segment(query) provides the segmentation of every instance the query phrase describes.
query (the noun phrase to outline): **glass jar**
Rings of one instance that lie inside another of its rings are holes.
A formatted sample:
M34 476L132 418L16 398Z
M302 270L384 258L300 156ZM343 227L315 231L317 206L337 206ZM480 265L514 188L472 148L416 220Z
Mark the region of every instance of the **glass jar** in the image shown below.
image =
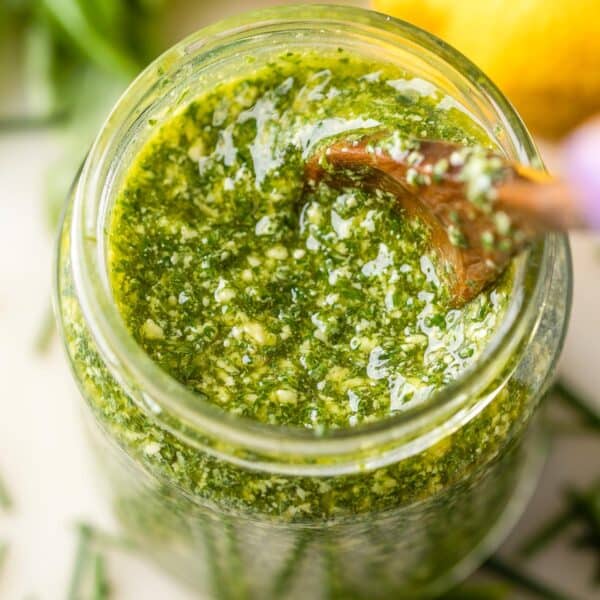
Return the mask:
M510 104L476 67L441 41L405 23L368 11L336 6L279 7L229 20L192 35L151 64L124 94L101 131L85 163L66 210L58 249L56 308L67 353L86 405L90 434L108 478L115 511L125 531L145 552L213 598L411 598L432 596L472 570L499 542L521 511L536 480L541 455L530 422L549 382L562 343L570 305L571 274L566 238L550 234L518 259L512 299L503 323L479 359L459 379L421 405L381 422L318 435L311 431L265 425L224 413L171 378L147 357L125 328L112 298L107 271L106 229L115 195L128 165L152 132L150 125L169 117L202 91L266 62L271 54L290 48L342 48L395 63L435 85L478 122L506 155L525 164L541 164L531 139Z

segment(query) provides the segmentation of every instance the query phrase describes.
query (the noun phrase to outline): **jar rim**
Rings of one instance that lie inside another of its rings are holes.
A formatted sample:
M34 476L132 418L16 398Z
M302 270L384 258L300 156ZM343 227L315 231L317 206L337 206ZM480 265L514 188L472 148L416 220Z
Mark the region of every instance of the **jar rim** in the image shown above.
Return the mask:
M369 462L368 449L390 447L389 460L415 453L433 443L428 424L442 419L459 413L468 400L481 392L484 383L492 380L499 357L512 355L521 339L537 328L540 314L539 304L546 296L551 282L554 257L567 238L554 234L546 236L524 260L523 273L533 277L531 292L514 294L502 323L478 359L454 381L437 392L423 404L373 423L321 433L296 427L267 424L229 413L197 395L162 370L141 348L127 329L113 300L106 272L102 269L105 252L103 231L94 219L107 185L108 165L123 133L121 123L124 114L132 111L131 100L141 101L158 76L167 78L192 56L207 55L236 37L295 27L301 22L306 27L341 27L361 35L378 36L387 44L408 43L434 60L465 78L471 93L480 95L502 124L514 157L525 164L542 162L524 125L511 105L491 81L467 58L438 38L410 24L370 10L338 5L298 5L255 11L225 20L196 32L178 43L148 66L129 87L117 103L100 132L86 160L75 192L71 233L71 256L75 286L84 316L94 339L111 373L143 409L169 431L206 449L208 437L217 440L218 449L211 445L211 452L245 464L247 459L238 457L237 449L244 448L252 454L252 466L260 468L259 455L267 462L313 463L322 459L331 460L339 471L343 458ZM138 105L133 110L142 113ZM405 444L410 439L410 451Z

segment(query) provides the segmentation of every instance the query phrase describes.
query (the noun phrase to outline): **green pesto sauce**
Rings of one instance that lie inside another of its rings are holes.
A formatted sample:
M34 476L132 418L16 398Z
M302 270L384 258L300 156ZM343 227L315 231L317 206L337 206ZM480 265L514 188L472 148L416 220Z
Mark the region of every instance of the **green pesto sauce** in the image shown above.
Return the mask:
M229 411L264 421L321 429L352 426L409 409L458 375L480 353L504 315L512 273L460 311L450 310L424 225L391 209L389 198L352 189L335 190L322 186L303 195L303 162L321 138L382 125L407 136L439 138L489 146L489 138L449 99L398 69L342 53L283 55L267 66L206 92L178 115L148 124L150 138L124 174L109 227L109 266L115 300L131 333L155 362L198 394ZM221 450L208 431L206 450L187 440L188 426L167 415L153 419L156 408L127 373L117 380L100 351L81 306L71 260L72 206L66 212L59 249L57 306L71 364L96 425L91 431L111 483L114 507L127 535L148 553L217 598L418 598L482 544L490 532L523 496L519 485L532 476L521 441L555 355L564 312L560 279L553 278L555 305L543 303L544 320L524 358L518 347L479 396L470 398L461 425L428 439L409 456L378 466L381 444L350 473L290 474L257 466L261 458L237 448Z
M342 52L330 55L288 52L250 75L218 86L195 100L181 113L157 127L128 172L114 207L109 240L110 275L115 299L128 328L151 358L168 373L204 398L230 412L268 423L296 425L321 431L377 420L411 408L457 377L478 356L503 317L511 275L461 309L451 309L424 223L404 216L388 195L355 189L335 190L323 184L304 192L303 164L317 144L333 135L385 126L405 137L444 139L469 145L490 143L480 128L429 83L391 67Z

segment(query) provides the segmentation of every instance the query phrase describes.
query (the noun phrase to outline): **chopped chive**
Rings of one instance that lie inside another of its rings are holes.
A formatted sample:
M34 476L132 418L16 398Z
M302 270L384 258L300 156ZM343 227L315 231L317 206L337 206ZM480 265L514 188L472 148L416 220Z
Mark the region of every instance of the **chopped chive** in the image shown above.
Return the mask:
M483 565L486 569L512 583L523 590L528 592L543 600L576 600L566 595L562 592L554 589L543 583L497 557L492 557Z
M571 491L569 494L576 506L580 507L583 513L585 514L598 530L600 530L600 481L596 481L586 492Z
M105 532L99 529L89 526L91 530L93 541L103 548L117 548L128 551L136 550L136 545L132 540L122 536Z
M522 547L521 552L526 556L531 556L543 548L572 523L576 522L584 525L585 529L582 537L575 541L578 545L600 550L600 482L596 482L591 488L583 492L572 490L567 491L567 506L564 510L551 520Z
M206 551L206 557L210 582L210 590L217 599L225 585L226 578L220 561L216 542L212 527L212 521L201 519L198 522L199 530L192 529L192 535L196 543L203 545Z
M290 552L289 556L285 561L283 566L276 576L273 588L273 597L279 598L284 595L286 589L289 589L289 585L301 564L306 552L308 545L309 537L305 532L301 532L299 536Z
M600 481L596 481L588 490L581 492L572 489L568 493L568 497L574 510L585 524L586 528L584 535L586 539L586 546L590 546L600 552Z
M562 437L584 435L597 432L597 431L593 426L588 423L584 423L571 425L551 419L544 419L544 426L551 435L555 437Z
M110 593L110 586L106 572L105 560L103 554L95 549L99 543L115 543L112 536L99 533L90 525L83 523L78 525L78 540L73 569L69 585L68 600L79 600L83 597L93 600L108 600ZM87 590L86 594L82 590Z
M247 597L248 593L247 584L244 571L244 565L240 550L239 541L236 535L235 525L233 520L226 518L224 521L224 528L227 547L226 551L229 558L229 575L235 583L236 590L234 594L235 597L243 598Z
M6 561L6 560L8 553L8 543L4 541L0 541L0 570L2 569Z
M81 596L80 592L85 573L86 567L90 558L90 545L92 534L92 530L90 526L81 523L78 527L78 542L75 557L73 569L70 581L68 594L67 596L68 600L79 600Z
M99 553L94 553L94 583L93 600L108 600L110 592L110 586L107 578L104 557Z
M139 66L138 62L127 49L122 47L122 43L117 40L108 38L97 28L85 9L78 3L69 3L69 10L65 10L61 3L45 3L46 10L49 18L63 31L69 41L82 57L108 71L132 76L138 72Z
M592 407L591 402L585 400L562 380L557 380L552 388L552 392L558 396L563 402L569 406L585 420L590 425L596 429L600 429L600 413Z
M8 489L4 482L0 476L0 508L7 510L11 509L13 505L12 499L8 491Z
M576 517L576 513L573 507L568 507L559 513L559 514L552 518L527 540L520 549L520 552L523 556L530 557L534 555L544 548L569 526L573 522Z
M507 599L511 589L502 583L489 583L473 584L469 583L467 584L462 584L445 593L437 600L502 600Z
M15 132L28 130L49 128L59 124L67 117L67 112L55 112L55 113L36 115L26 115L4 116L0 116L0 133L7 132Z

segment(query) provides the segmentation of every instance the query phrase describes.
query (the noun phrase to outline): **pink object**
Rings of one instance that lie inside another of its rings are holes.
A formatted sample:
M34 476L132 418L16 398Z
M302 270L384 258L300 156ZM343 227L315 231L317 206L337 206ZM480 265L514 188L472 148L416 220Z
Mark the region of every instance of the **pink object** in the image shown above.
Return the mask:
M597 118L575 131L567 140L564 146L565 179L574 191L580 204L582 215L587 225L593 229L600 230L600 118Z

